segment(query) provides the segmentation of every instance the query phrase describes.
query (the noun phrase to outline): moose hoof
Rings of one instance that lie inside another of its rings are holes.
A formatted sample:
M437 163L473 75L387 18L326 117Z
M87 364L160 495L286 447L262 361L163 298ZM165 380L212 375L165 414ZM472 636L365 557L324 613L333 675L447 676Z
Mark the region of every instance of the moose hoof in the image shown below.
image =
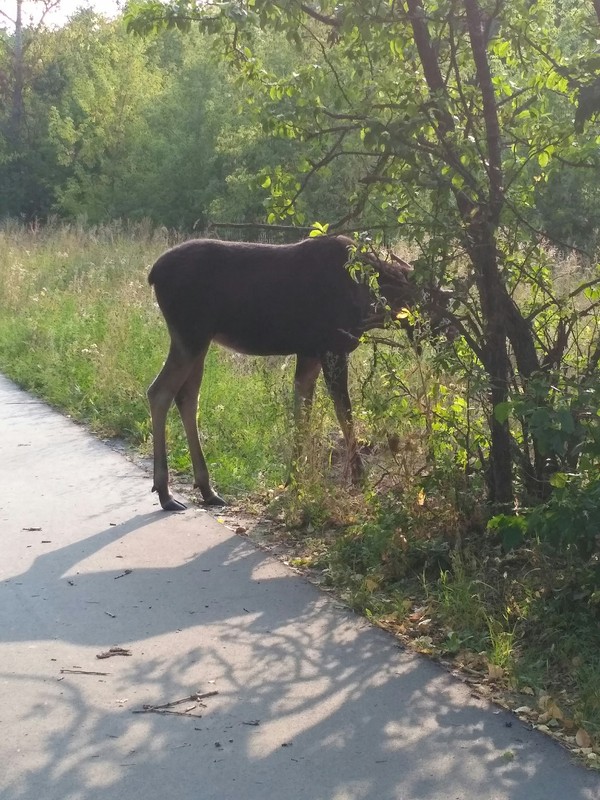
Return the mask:
M216 494L214 494L209 498L203 500L203 506L225 506L226 502L222 498Z
M186 510L186 505L178 501L175 498L171 497L168 500L161 504L163 510L167 511L176 512L180 512Z

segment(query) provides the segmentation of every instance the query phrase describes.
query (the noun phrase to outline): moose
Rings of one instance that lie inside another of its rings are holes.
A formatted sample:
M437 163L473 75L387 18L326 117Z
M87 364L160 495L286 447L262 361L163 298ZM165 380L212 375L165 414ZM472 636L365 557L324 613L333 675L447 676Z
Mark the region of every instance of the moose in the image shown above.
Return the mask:
M352 239L340 235L309 238L293 244L263 244L203 239L191 240L170 249L156 260L148 276L170 334L170 347L164 366L148 390L153 433L154 465L154 486L163 510L180 511L186 507L170 493L165 430L167 413L174 400L183 423L192 462L195 488L200 490L205 505L218 506L225 503L212 487L198 434L197 409L205 356L212 340L239 353L255 355L296 355L294 411L297 427L309 411L318 375L322 371L345 441L352 480L359 483L363 476L363 465L353 427L352 408L348 390L348 358L366 330L383 326L386 315L415 304L416 292L409 265L398 258L387 262L370 253L360 253ZM377 275L378 292L349 267L356 259Z

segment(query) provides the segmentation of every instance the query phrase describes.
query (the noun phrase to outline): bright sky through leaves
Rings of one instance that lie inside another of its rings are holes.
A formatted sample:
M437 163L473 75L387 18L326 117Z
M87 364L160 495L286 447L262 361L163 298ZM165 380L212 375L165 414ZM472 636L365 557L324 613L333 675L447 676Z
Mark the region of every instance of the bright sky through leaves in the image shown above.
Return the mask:
M57 8L52 10L45 18L46 24L51 26L64 24L79 8L94 8L97 12L107 16L112 16L118 13L119 7L124 4L118 0L60 0ZM22 13L25 24L37 24L43 12L44 3L37 3L32 0L24 0ZM0 8L9 18L14 19L16 12L16 2L12 0L0 0ZM1 14L0 19L0 26L9 27L8 20Z

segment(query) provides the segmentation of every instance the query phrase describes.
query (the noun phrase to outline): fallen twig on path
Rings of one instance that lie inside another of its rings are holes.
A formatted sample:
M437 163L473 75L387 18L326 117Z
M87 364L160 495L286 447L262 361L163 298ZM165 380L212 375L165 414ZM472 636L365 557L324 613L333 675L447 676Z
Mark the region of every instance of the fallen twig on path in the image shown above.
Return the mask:
M164 715L168 714L189 717L202 718L202 714L193 714L187 711L179 711L171 709L159 708L150 706L140 709L136 709L131 712L136 714L149 713L155 713Z
M111 674L106 672L93 671L89 671L81 669L60 669L61 674L76 674L89 675L106 676Z
M132 713L154 713L165 714L169 713L184 716L202 717L202 715L189 713L195 708L198 703L205 707L201 701L206 698L218 695L218 691L211 691L203 693L196 693L167 703L154 705L145 703L141 709L132 710ZM195 704L185 711L181 711L171 710L176 706L186 702L192 702Z
M126 569L125 571L120 574L115 576L114 578L115 580L131 574L133 570L131 569Z
M104 659L109 658L115 656L130 656L132 655L131 651L125 648L114 646L107 651L97 654L96 657L98 659Z

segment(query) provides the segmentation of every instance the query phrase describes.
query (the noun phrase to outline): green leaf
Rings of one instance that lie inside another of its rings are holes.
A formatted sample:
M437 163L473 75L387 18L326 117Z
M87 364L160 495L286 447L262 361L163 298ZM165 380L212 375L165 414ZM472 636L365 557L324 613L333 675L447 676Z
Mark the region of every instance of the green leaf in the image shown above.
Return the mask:
M556 472L550 477L549 482L554 488L564 488L567 484L568 480L568 476L564 473L560 472Z
M316 237L326 235L329 227L328 223L313 222L312 229L309 234L309 237L313 238Z
M498 533L501 537L503 548L507 551L513 549L522 543L524 540L527 529L527 521L524 517L520 517L502 514L494 517L488 522L487 530Z
M575 429L575 421L572 414L569 410L565 409L561 409L557 412L557 416L560 423L561 430L568 434L574 433Z
M506 401L496 405L494 409L494 416L497 421L501 423L506 422L514 408L514 404L510 401Z

